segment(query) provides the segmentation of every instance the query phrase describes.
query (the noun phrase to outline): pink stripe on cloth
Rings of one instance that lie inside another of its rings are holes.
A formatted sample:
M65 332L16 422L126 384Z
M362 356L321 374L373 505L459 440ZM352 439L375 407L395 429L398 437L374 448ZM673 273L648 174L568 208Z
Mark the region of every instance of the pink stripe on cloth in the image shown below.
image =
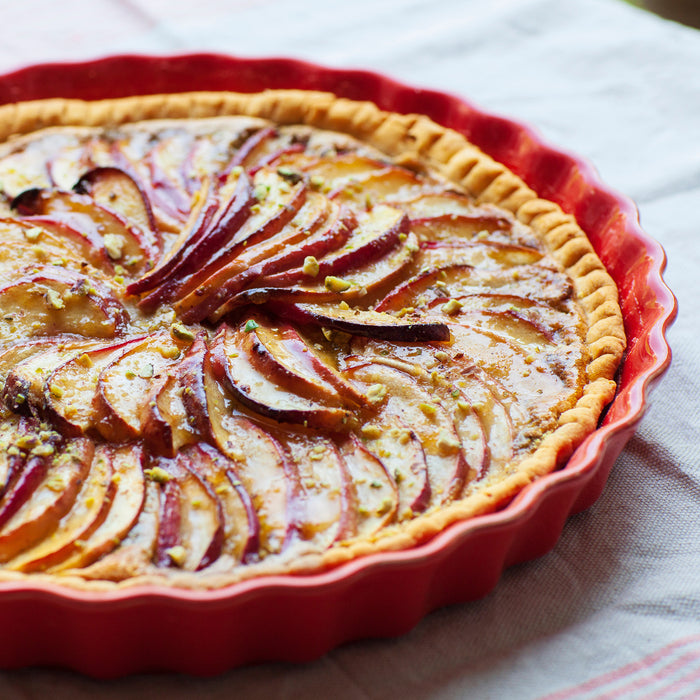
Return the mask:
M652 691L640 696L636 696L637 700L655 700L677 692L700 678L700 668L687 668L696 662L700 663L700 634L676 641L641 659L604 674L576 686L544 696L539 700L614 700L618 698L631 698L634 691L647 690L653 685L657 686ZM700 697L700 687L695 686L696 695L690 695L686 697ZM681 650L685 652L673 659L672 656ZM686 673L679 675L680 669L685 669ZM689 646L694 648L687 650ZM664 664L655 669L660 664Z

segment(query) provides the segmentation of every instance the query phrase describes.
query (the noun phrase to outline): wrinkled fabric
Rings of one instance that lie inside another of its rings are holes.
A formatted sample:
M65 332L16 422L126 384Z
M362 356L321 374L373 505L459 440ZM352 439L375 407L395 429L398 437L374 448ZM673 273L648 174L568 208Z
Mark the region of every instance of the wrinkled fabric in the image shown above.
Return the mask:
M507 570L494 591L483 600L444 609L427 616L413 631L398 639L355 642L306 665L265 664L202 680L172 675L142 676L101 683L68 672L36 669L0 673L0 697L9 700L36 698L252 698L574 698L700 697L700 363L698 281L700 250L700 32L665 21L616 0L442 0L358 0L340 4L307 0L200 0L186 3L169 0L27 0L2 6L3 40L0 44L0 69L5 72L29 63L89 59L120 52L164 54L206 50L245 56L294 56L333 66L374 69L410 84L444 90L463 97L485 109L528 123L556 146L592 161L604 182L637 202L643 227L665 247L669 259L666 280L680 302L680 317L669 333L675 360L654 393L645 417L615 465L603 495L591 509L570 519L555 550L542 558Z

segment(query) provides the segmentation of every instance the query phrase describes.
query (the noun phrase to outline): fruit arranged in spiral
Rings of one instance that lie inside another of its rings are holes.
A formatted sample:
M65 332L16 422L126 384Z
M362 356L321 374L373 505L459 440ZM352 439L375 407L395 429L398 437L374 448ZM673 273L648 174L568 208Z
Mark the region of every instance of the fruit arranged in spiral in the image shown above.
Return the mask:
M435 172L402 166L343 135L301 127L276 127L251 117L132 125L112 130L58 128L19 143L0 159L0 174L6 198L0 229L6 245L0 252L0 399L0 566L23 572L45 571L116 580L143 574L168 575L182 570L217 575L275 560L282 566L300 556L367 539L456 501L497 479L530 453L580 395L585 379L585 329L573 297L572 284L528 227L496 207L480 205Z

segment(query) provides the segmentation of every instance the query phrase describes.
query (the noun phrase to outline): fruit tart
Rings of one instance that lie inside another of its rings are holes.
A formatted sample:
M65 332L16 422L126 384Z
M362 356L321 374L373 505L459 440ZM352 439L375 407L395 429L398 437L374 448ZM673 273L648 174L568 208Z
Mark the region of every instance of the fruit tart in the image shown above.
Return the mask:
M190 93L98 101L47 100L0 107L0 232L0 581L30 577L95 590L153 583L191 588L218 588L250 577L320 571L374 552L411 548L459 521L501 508L536 478L562 466L575 447L593 430L616 389L614 378L626 344L616 288L577 222L456 133L418 115L400 115L325 93L288 90L254 94Z

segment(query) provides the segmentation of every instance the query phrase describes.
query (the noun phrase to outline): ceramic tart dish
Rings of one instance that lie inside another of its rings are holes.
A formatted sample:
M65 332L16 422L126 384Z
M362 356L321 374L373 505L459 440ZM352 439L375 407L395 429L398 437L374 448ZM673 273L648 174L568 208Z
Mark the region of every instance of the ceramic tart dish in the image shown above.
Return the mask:
M599 186L585 164L541 145L529 131L444 95L417 92L376 75L333 71L292 61L241 61L219 55L165 59L120 57L83 65L33 67L4 78L0 88L13 98L0 111L3 240L0 281L2 405L0 480L0 613L18 633L0 652L2 664L57 663L101 676L158 668L210 673L251 661L311 658L350 638L401 633L436 606L485 594L504 566L543 553L554 544L567 514L588 506L599 493L612 463L642 415L647 390L671 359L663 334L676 305L662 281L663 253L636 228L633 206ZM79 78L100 71L110 91L95 95ZM113 633L95 643L87 629L105 623ZM72 89L36 77L71 76ZM195 650L187 642L194 627L202 631ZM204 63L208 84L192 84ZM137 70L137 89L125 82ZM50 83L53 95L34 89Z

